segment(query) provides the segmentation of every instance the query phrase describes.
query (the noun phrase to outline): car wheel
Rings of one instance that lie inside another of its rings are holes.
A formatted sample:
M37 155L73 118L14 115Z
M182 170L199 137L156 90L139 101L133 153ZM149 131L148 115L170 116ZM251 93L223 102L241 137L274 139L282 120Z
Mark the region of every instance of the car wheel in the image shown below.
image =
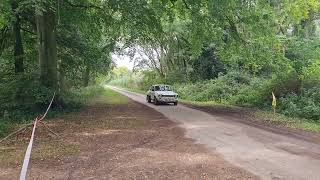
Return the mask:
M158 105L159 103L156 97L154 97L154 101L153 99L154 103L154 105Z
M148 97L146 98L148 103L151 103L151 99L150 96L146 96Z
M174 102L174 106L177 106L178 104L178 102Z

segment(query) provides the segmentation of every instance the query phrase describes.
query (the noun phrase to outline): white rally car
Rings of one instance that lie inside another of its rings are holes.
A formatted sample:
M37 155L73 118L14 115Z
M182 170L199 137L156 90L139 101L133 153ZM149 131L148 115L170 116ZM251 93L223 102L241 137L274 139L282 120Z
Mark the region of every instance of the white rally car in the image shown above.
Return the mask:
M170 85L164 85L158 84L160 85L155 85L151 86L147 93L146 101L149 103L153 102L156 106L157 105L161 103L172 103L175 105L179 104L178 103L178 94L174 92L173 91Z

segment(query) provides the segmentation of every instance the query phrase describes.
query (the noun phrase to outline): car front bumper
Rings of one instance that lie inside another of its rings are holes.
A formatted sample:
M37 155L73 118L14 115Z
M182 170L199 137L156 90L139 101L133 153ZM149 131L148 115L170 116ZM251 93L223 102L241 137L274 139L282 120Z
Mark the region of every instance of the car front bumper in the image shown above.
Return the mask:
M170 97L160 97L162 98L157 98L158 101L164 103L174 103L178 102L178 99Z

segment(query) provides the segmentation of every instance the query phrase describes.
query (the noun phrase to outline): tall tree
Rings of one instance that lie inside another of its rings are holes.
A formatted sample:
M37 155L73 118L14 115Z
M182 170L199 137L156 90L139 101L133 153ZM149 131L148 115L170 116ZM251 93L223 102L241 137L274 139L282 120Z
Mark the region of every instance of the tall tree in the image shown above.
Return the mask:
M38 53L40 68L40 80L43 85L51 88L56 89L58 84L57 83L57 53L56 30L56 22L55 11L52 7L50 2L45 2L41 8L41 6L37 6L35 15L36 17L37 32L38 40Z
M18 10L18 1L16 0L12 0L11 5L12 11L14 16L14 20L12 22L13 33L14 41L14 61L15 73L20 73L24 72L24 52L22 39L21 34L21 21L20 16Z

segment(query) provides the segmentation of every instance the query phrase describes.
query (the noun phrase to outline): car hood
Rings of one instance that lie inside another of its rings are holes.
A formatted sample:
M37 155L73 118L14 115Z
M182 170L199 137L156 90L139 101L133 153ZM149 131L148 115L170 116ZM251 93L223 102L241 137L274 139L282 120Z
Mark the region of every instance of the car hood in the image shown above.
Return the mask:
M178 94L172 91L156 91L157 94L166 95L176 95Z

